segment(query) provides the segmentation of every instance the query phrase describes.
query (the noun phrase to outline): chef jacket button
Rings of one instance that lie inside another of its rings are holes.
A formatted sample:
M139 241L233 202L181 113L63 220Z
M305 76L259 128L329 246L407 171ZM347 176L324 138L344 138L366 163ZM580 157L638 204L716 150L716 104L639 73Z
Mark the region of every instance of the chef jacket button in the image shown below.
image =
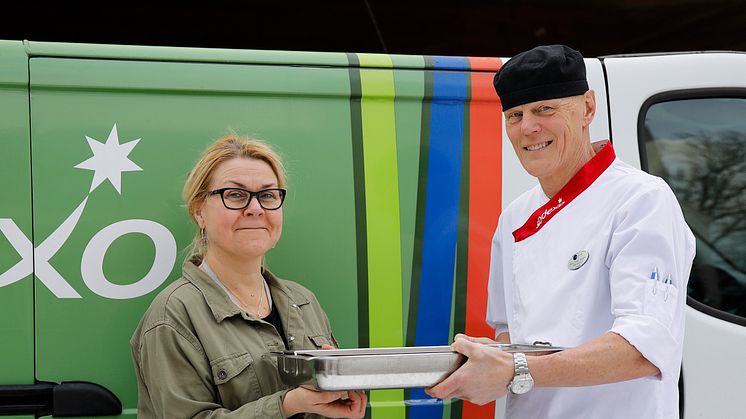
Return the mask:
M224 369L220 369L218 373L218 377L221 381L222 380L226 379L227 375L226 371Z
M289 335L289 341L291 341L291 342L295 340L295 337L291 335L290 337Z
M292 304L293 309L294 308L298 308L298 305L296 304Z

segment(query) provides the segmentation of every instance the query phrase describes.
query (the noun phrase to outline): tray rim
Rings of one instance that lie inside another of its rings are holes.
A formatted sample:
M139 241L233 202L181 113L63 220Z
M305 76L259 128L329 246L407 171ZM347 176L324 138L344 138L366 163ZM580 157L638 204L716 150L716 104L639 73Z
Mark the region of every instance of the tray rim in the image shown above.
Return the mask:
M449 354L458 353L449 345L442 345L439 346L386 347L376 348L359 348L337 349L322 350L318 349L314 350L296 350L274 351L269 353L274 356L293 357L308 359L345 357L358 356L399 355L428 354ZM497 348L509 352L522 352L526 353L539 352L558 352L568 348L548 345L524 344L512 344L496 343L494 344L484 344L484 345Z

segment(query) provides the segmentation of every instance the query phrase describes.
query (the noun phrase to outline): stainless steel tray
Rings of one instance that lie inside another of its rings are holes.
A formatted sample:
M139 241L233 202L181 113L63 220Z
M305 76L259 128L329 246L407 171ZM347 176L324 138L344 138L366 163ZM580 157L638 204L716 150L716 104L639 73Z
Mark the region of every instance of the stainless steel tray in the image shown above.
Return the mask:
M465 362L466 358L457 352L453 352L450 346L424 346L359 349L315 350L272 352L277 358L279 375L284 383L291 386L302 386L325 391L429 387L441 381ZM560 351L565 348L544 345L500 344L489 344L507 352L548 353Z

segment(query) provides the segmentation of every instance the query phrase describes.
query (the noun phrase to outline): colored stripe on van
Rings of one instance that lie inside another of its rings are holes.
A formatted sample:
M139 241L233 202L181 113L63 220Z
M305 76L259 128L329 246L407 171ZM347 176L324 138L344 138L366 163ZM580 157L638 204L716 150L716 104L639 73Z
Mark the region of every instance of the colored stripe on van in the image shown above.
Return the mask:
M468 73L459 71L433 71L433 93L430 111L430 129L425 200L424 229L417 310L415 346L449 344L456 252L457 227L460 193L462 142L464 130L464 109L467 93ZM431 404L426 408L410 409L410 419L441 417L443 409L442 404ZM465 59L433 57L433 62L439 67L462 67L468 64ZM423 390L417 389L410 392L411 399L428 399Z
M487 292L492 236L496 229L498 218L501 210L502 158L502 121L500 105L492 84L493 73L473 72L471 76L471 96L469 118L470 141L469 160L468 247L468 264L465 317L465 334L472 336L482 336L491 337L495 331L484 321L487 305ZM489 419L494 418L494 402L481 407L464 401L462 408L462 418ZM478 66L482 63L473 63L472 67Z
M455 261L456 233L456 221L458 217L460 186L464 104L466 97L467 73L435 71L433 75L433 94L430 115L430 133L428 153L427 179L425 199L425 220L417 317L415 345L441 345L449 343L449 328ZM443 65L439 62L439 57L435 57L436 64Z
M446 345L457 331L479 336L489 336L494 332L485 324L486 295L491 241L500 211L501 183L501 126L500 107L492 88L492 70L499 68L499 60L458 57L422 57L425 72L393 71L392 56L378 54L350 54L351 108L358 236L359 347ZM400 390L371 391L370 418L490 418L494 416L494 404L482 407L456 401L446 406L431 399L420 389L407 390L407 407L404 411L404 392Z
M406 65L412 66L418 64L421 69L425 64L425 58L421 56L415 57L391 55L394 67L396 132L399 190L402 266L402 298L404 318L402 319L404 336L408 336L409 326L408 319L409 307L411 303L411 288L417 212L417 201L420 177L419 166L420 159L423 106L423 99L425 92L425 72L400 69Z
M367 236L366 227L364 167L364 160L362 138L361 102L362 90L360 79L359 62L355 54L349 52L348 57L350 68L349 72L350 82L350 105L353 170L353 178L355 203L357 286L358 330L358 347L363 348L369 347L368 288L367 253Z
M401 244L397 150L394 100L395 96L393 70L385 70L392 67L391 59L388 55L372 54L357 54L360 64L362 137L364 165L367 240L369 340L371 347L403 346ZM381 417L404 416L403 389L371 391L372 418L379 417L375 404L387 405ZM366 70L365 66L376 67Z

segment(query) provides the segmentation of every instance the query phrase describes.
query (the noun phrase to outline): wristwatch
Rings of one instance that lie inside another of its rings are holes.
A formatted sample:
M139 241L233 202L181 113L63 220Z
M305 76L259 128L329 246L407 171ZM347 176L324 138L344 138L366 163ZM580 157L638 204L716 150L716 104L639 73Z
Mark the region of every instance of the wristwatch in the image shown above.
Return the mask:
M524 394L533 389L534 381L529 371L526 357L524 353L513 353L514 363L514 376L512 381L508 385L508 390L513 394Z

